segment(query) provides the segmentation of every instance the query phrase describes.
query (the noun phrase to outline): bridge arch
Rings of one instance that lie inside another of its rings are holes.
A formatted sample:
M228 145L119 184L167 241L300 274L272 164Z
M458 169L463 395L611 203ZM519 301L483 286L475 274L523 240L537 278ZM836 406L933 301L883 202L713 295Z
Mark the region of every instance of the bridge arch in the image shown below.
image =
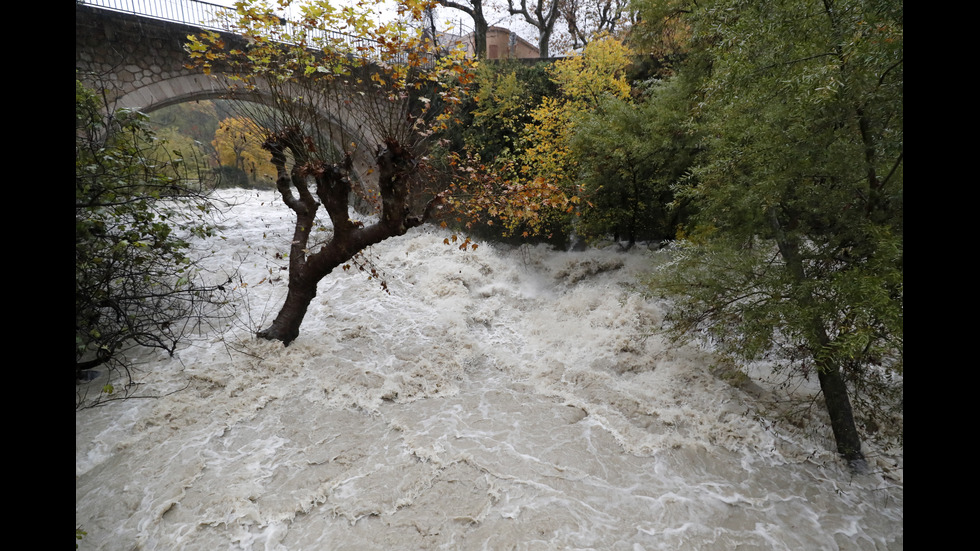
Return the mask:
M206 75L200 73L177 76L169 79L156 81L119 96L115 102L116 108L126 108L148 113L177 104L193 101L229 99L229 91L234 84L231 80L221 76ZM354 151L352 160L354 176L365 190L374 189L367 175L374 173L375 152L370 149L378 142L377 138L356 127L351 121L359 118L355 109L342 113L320 112L320 121L335 129L334 147L340 152L352 141L360 145ZM275 105L270 96L260 89L248 95L248 101L270 106Z
M184 47L187 35L200 32L202 27L179 22L159 20L95 7L76 2L76 78L97 90L104 90L111 105L116 108L128 108L147 113L166 107L190 101L227 99L232 82L221 76L208 75L188 66L189 59ZM365 191L376 189L376 181L368 176L374 172L376 138L368 134L354 122L361 118L356 112L321 113L322 119L337 130L336 134L361 145L355 150L353 162L354 175ZM250 100L269 105L268 96L259 90ZM224 33L225 40L232 43L243 41L240 36Z

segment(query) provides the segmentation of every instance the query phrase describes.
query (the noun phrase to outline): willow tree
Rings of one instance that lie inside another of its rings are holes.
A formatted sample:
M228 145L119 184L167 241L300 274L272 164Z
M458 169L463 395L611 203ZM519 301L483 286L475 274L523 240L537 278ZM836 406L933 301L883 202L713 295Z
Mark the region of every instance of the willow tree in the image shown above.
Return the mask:
M187 48L194 63L228 84L228 94L242 113L257 124L277 174L276 187L296 218L289 258L288 294L273 324L257 333L262 338L290 343L295 339L319 281L369 246L423 224L435 214L444 197L438 190L427 190L422 183L423 155L428 139L458 103L469 76L461 54L436 58L421 37L411 33L407 21L420 20L427 3L405 0L399 3L400 22L380 24L373 20L367 3L340 8L322 0L302 3L249 0L236 3L235 14L225 22L232 32L245 38L239 46L212 32L190 37ZM331 221L332 233L322 245L310 243L321 206ZM378 219L368 225L351 218L352 200L373 207Z
M681 325L711 331L722 349L748 360L764 358L818 380L840 455L857 465L863 464L862 435L883 430L890 414L901 418L903 357L903 12L901 0L812 0L792 2L759 2L736 0L651 2L683 16L692 33L686 71L698 70L701 83L690 113L701 131L703 152L678 192L699 204L698 225L688 228L690 238L658 284L673 293L677 307L672 318ZM646 20L667 19L651 9Z

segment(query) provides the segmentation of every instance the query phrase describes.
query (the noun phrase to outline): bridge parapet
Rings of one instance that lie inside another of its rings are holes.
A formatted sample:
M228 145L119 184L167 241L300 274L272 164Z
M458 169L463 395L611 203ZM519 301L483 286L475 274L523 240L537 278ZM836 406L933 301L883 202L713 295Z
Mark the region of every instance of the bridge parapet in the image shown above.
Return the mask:
M199 27L177 22L142 17L119 11L108 11L76 2L76 64L77 78L96 88L105 90L114 105L148 111L174 103L200 98L202 94L214 97L218 87L216 82L185 66L189 60L183 46L188 34L201 31Z
M234 10L225 6L194 0L76 0L76 4L83 4L106 10L138 16L149 19L154 19L215 30L228 30L220 24L223 16L231 14Z

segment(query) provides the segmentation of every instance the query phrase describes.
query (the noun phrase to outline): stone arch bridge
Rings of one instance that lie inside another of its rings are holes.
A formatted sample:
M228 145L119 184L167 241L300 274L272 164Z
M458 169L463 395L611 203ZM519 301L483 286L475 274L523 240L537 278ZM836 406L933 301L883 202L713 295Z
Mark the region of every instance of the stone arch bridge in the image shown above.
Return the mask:
M148 113L161 108L189 101L221 99L227 97L229 88L226 81L186 67L189 59L184 47L187 35L197 33L204 29L221 31L211 23L225 7L192 0L76 0L76 78L96 90L104 90L110 105L115 108L128 108ZM372 147L379 142L364 127L357 125L358 113L323 113L324 119L341 130L337 133L366 146L355 148L354 171L364 187L375 187L366 180L375 163ZM240 36L222 32L225 41L233 44L244 41Z
M195 24L186 20L205 21L214 18L222 7L201 2L185 1L179 3L198 9L188 16L186 9L174 14L169 11L157 16L126 10L132 2L118 0L88 1L76 1L76 77L90 85L108 93L110 102L117 108L129 108L147 112L178 103L203 99L218 99L226 89L213 78L185 67L189 57L183 47L187 36L208 27L202 23ZM228 40L238 40L233 35L225 35ZM158 2L163 6L171 7L166 2Z

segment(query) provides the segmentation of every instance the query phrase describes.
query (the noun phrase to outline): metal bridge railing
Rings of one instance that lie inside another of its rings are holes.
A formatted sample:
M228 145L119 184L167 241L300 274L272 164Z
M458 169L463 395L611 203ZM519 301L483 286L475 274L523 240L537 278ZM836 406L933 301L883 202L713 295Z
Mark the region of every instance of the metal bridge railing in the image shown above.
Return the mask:
M232 15L236 13L233 8L195 0L76 0L76 3L148 18L197 26L205 29L232 32L226 23L222 25L223 15ZM336 43L344 43L354 51L371 51L380 45L376 41L340 32L323 30L320 37ZM396 63L407 63L407 54Z
M186 24L214 30L228 30L219 24L221 14L233 14L234 10L228 7L194 0L76 0L77 3L114 11L155 19Z

